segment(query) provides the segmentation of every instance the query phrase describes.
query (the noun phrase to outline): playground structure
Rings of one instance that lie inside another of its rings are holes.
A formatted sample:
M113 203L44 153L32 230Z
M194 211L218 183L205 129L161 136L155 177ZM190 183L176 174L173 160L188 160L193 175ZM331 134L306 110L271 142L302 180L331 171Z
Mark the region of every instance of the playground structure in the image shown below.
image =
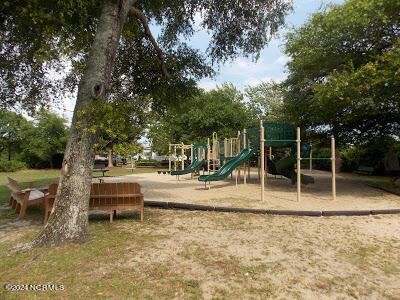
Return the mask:
M312 157L312 146L301 142L301 132L298 126L294 132L294 127L289 124L279 124L268 122L264 123L260 120L260 134L259 138L260 144L260 163L262 167L260 168L261 174L261 200L264 201L264 195L267 176L265 176L265 172L275 175L282 175L292 180L292 183L297 183L297 201L301 201L301 183L305 184L314 183L314 179L310 176L305 175L301 173L301 162L304 160L309 160L309 166L310 174L312 171L312 160L330 160L332 175L331 181L332 187L332 199L336 201L336 177L335 140L333 136L331 138L331 157ZM271 159L271 149L275 147L291 147L291 155L275 163ZM265 151L265 147L269 147L269 157L266 159ZM267 126L267 132L265 129Z
M309 184L314 183L314 178L308 175L301 173L301 164L303 160L309 160L309 169L312 173L312 160L330 160L332 173L332 199L336 199L335 139L331 136L331 157L312 157L312 147L301 140L301 132L299 127L295 128L293 125L285 123L264 122L260 119L260 128L255 128L245 129L234 138L226 138L219 143L217 133L213 132L211 142L209 138L206 145L202 145L202 150L207 153L200 157L197 153L195 158L193 160L193 145L191 145L191 165L185 169L182 160L182 169L177 171L175 166L175 171L170 172L173 175L179 175L191 173L193 179L195 172L203 168L203 173L197 180L204 182L206 188L211 188L210 183L213 181L218 181L223 180L235 172L235 181L236 187L241 180L241 173L243 170L243 182L245 185L250 177L250 160L257 157L258 165L258 175L261 186L261 200L265 202L265 187L267 184L267 174L275 175L280 175L290 179L292 184L297 184L297 201L301 201L301 184ZM273 160L272 152L274 148L290 148L290 155L278 160ZM174 149L176 154L176 146L181 146L184 144L170 144L170 147L176 145ZM205 170L208 174L204 174Z
M174 171L170 171L171 175L173 175L177 176L178 180L180 175L191 173L192 179L193 177L195 172L196 172L203 168L204 169L208 155L207 151L205 150L209 148L207 145L199 144L192 144L190 150L191 148L191 155L190 159L191 163L187 168L182 168L181 170L177 170L175 165L175 169ZM182 163L182 167L184 165L183 161Z
M172 164L172 160L174 163L174 171L177 171L178 165L179 162L181 170L184 170L185 160L185 151L190 150L190 158L192 163L193 151L193 145L191 144L186 145L182 143L178 144L169 144L168 152L169 168L169 172L171 172ZM179 156L178 157L177 148L181 152ZM172 150L173 147L173 152Z

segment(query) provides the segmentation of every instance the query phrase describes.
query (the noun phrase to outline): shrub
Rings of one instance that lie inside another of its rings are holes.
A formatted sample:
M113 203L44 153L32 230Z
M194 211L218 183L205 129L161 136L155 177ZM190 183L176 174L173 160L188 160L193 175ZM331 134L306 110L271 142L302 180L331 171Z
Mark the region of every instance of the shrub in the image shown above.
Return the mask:
M346 172L350 172L355 170L359 167L361 157L365 156L366 151L362 149L357 146L349 146L349 147L342 149L341 148L340 154L342 161L341 171Z
M27 168L27 165L23 162L15 160L13 160L9 161L4 159L0 159L0 172L15 172L15 171Z
M331 170L331 160L327 159L328 160L313 160L313 168L319 170ZM317 149L313 149L313 158L319 158L317 157L324 158L330 158L331 156L331 149L329 148L321 148Z

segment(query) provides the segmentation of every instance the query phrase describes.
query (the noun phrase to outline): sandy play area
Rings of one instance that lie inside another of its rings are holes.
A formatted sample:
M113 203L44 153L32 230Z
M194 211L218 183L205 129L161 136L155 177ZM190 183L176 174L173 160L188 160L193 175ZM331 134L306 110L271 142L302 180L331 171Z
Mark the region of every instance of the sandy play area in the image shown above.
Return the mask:
M315 180L314 184L302 185L302 194L301 201L297 203L296 185L292 185L288 179L279 177L268 176L265 192L265 201L261 203L260 198L261 189L258 180L257 170L253 169L251 173L251 179L247 181L247 184L243 184L243 178L236 188L234 176L223 181L211 182L211 189L205 189L204 183L191 178L190 174L181 176L179 182L175 176L152 173L138 174L106 179L106 181L134 181L140 183L146 200L168 201L220 206L271 209L306 210L361 210L384 209L400 209L400 197L368 186L364 183L357 182L344 174L337 174L337 199L333 202L331 188L331 176L329 172L313 171L312 175Z

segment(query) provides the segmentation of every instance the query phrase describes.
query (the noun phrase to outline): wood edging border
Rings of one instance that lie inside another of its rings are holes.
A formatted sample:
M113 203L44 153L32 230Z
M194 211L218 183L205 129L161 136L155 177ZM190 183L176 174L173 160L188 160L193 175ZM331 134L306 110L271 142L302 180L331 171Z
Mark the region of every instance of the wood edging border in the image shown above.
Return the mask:
M400 214L400 209L387 209L365 210L352 210L318 211L287 210L278 210L260 209L248 208L228 207L204 205L184 203L164 201L159 201L145 200L144 203L145 207L149 207L165 209L177 209L195 211L204 211L227 212L248 213L272 215L304 216L314 217L345 216L366 216L371 215L394 214Z

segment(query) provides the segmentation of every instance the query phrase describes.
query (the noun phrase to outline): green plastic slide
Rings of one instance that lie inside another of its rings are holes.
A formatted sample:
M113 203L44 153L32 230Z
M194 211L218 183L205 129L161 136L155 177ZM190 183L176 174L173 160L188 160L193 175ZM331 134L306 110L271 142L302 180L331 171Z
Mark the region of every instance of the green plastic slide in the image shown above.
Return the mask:
M215 173L210 175L203 175L199 176L198 180L201 181L207 182L208 181L217 181L222 180L229 176L236 168L244 163L249 160L254 153L255 152L251 149L243 149L238 156L235 157L230 160L225 164Z
M275 165L272 161L268 160L268 164L274 164L273 168L270 169L276 169L276 174L271 174L274 175L281 175L286 177L287 178L291 179L291 184L295 184L297 180L297 175L295 169L295 165L297 162L297 157L293 155L288 157L287 157L280 160L275 163ZM312 183L314 183L314 178L310 176L302 174L301 175L301 183L306 185Z
M200 169L204 166L205 162L205 160L199 160L195 159L188 167L183 170L179 170L173 171L172 170L171 175L181 175L188 174Z

